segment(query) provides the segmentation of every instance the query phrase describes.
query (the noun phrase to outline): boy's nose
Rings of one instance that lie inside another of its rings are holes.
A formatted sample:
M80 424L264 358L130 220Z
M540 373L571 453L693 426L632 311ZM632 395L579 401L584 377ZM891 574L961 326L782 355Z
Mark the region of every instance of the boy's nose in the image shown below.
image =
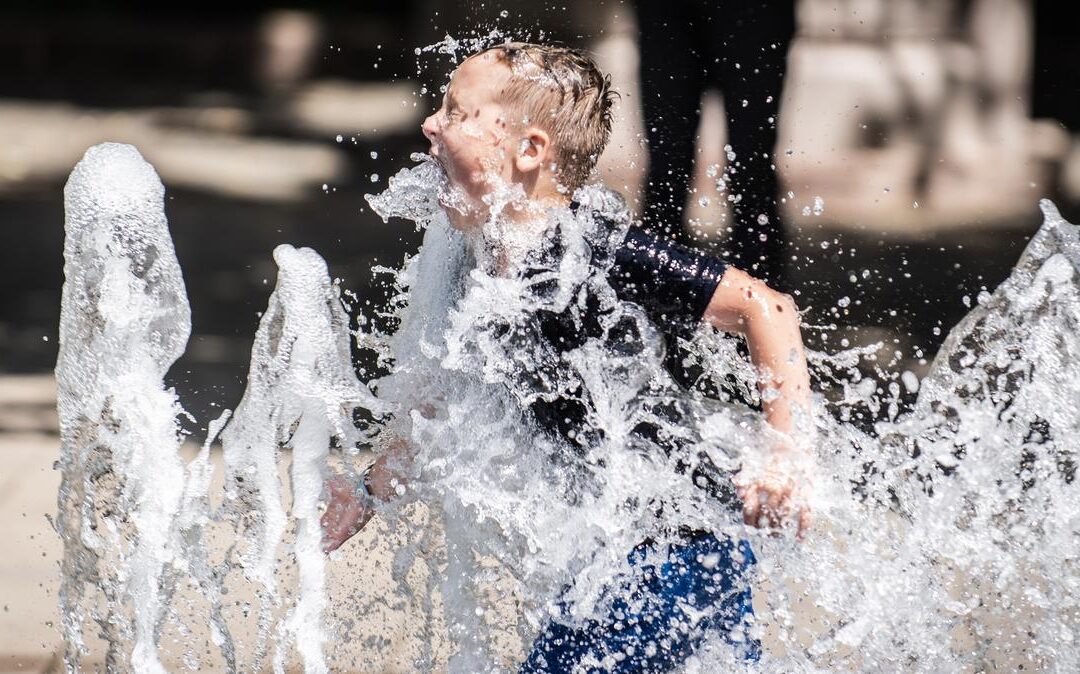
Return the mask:
M438 130L437 113L428 116L421 125L422 131L425 136L430 142L434 143L437 137Z

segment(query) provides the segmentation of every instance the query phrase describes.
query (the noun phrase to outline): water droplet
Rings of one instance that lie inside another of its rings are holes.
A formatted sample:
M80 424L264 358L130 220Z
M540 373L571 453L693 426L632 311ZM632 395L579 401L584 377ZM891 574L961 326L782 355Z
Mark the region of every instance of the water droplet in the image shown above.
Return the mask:
M901 380L905 387L909 393L914 393L918 391L920 383L916 374L909 370L905 370L901 375Z

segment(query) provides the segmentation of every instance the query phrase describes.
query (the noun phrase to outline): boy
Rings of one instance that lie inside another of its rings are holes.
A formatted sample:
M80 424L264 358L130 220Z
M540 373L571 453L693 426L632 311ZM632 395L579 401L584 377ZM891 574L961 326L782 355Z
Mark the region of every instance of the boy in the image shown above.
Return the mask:
M587 181L610 135L611 97L608 80L581 51L559 47L511 43L474 54L453 73L441 107L421 127L452 188L442 204L454 229L469 232L481 231L493 216L492 206L510 185L517 196L503 199L498 215L506 229L543 233L552 209L578 208L572 196ZM772 528L794 519L801 537L809 522L805 479L800 479L804 445L791 437L799 419L808 416L810 392L796 309L791 299L718 259L673 245L631 226L605 271L620 300L640 305L664 333L681 334L702 319L718 329L745 335L758 376L765 419L787 441L767 459L764 468L733 478L746 524ZM747 660L757 659L758 644L741 633L752 610L744 573L754 559L747 543L689 530L683 543L666 546L661 565L641 563L656 552L646 540L628 556L635 573L611 585L617 596L610 615L576 629L552 623L531 648L522 672L568 672L601 662L608 672L666 672L684 662L711 631L727 636ZM330 502L323 518L326 551L335 549L371 518L370 498L392 500L405 477L395 468L408 461L408 447L400 443L377 459L358 490L338 479L330 482ZM527 411L540 428L587 452L581 394L535 399ZM558 315L540 317L537 337L556 344L554 361L582 338L566 330ZM689 604L706 619L687 619ZM508 250L495 250L496 267Z

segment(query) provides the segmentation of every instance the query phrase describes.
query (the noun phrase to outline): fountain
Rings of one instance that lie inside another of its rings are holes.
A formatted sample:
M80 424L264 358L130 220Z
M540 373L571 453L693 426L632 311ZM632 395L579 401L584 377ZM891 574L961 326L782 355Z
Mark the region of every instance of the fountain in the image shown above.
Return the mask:
M73 172L65 189L66 226L64 283L57 372L62 474L57 525L65 544L60 602L69 669L77 669L85 622L92 621L104 633L108 648L106 663L111 672L127 662L136 671L165 672L157 656L155 636L169 582L166 566L179 554L168 536L181 499L184 480L177 416L184 413L174 393L163 388L163 376L184 350L190 331L190 313L180 269L173 250L164 213L164 189L153 170L131 146L107 145L92 147Z
M749 529L680 473L677 456L656 456L629 432L644 419L678 440L680 456L706 456L722 470L752 458L767 440L756 415L722 393L753 378L728 339L702 328L685 345L722 398L678 390L664 370L656 333L635 306L612 306L608 330L626 330L617 352L589 338L557 365L527 338L536 311L574 312L577 290L585 284L609 302L615 295L583 262L585 251L599 249L594 213L629 226L622 199L597 185L579 192L580 209L555 214L566 245L544 273L528 278L497 274L474 241L449 227L439 205L444 180L438 167L420 157L368 201L384 218L405 217L426 230L423 248L396 273L400 327L391 335L366 327L354 333L323 261L311 249L276 248L279 278L255 337L247 389L236 409L213 422L202 449L186 467L180 455L182 406L162 378L184 348L191 327L186 295L164 216L162 183L132 147L108 144L89 149L66 187L67 237L58 380L62 443L58 528L65 544L61 605L69 671L77 671L96 627L109 671L165 671L162 632L183 585L195 587L224 670L286 669L294 652L305 671L328 672L342 643L364 638L365 622L329 627L330 606L348 598L328 596L318 521L331 455L355 471L361 449L403 441L416 447L399 503L379 506L382 525L406 540L392 560L397 596L421 597L426 611L440 598L451 638L445 654L429 645L411 660L414 670L513 671L539 629L552 618L572 625L605 610L604 581L627 565L625 553L646 536L668 539L675 523L751 540L757 557L755 634L766 646L761 671L971 671L994 666L1065 672L1080 669L1080 500L1075 476L1080 397L1080 233L1044 201L1045 222L1008 279L951 332L911 408L867 432L841 421L852 404L889 405L900 385L894 373L870 380L856 368L865 351L810 355L814 375L842 395L815 400L816 524L804 542ZM584 432L596 434L589 456L572 456L526 423L520 410L574 380L589 393ZM225 599L241 584L257 598L255 639L243 639ZM349 357L349 339L378 355L389 374L370 382L357 381ZM709 642L687 665L687 672L735 667L729 645ZM225 485L216 490L210 443L221 435ZM295 592L282 591L282 562L296 565ZM352 419L360 409L379 421L360 431ZM403 512L420 504L428 511L421 523ZM285 456L292 457L287 485L278 477ZM666 415L674 404L686 415L680 424ZM432 545L432 526L446 538L443 547ZM424 581L410 573L419 563L429 569Z
M277 643L273 666L280 671L290 645L299 651L306 671L328 671L323 654L324 567L319 522L319 501L332 445L354 454L360 436L351 419L355 406L378 412L382 405L357 380L351 366L348 319L323 261L313 250L279 246L274 252L280 276L256 335L247 390L234 415L228 411L215 421L202 451L185 472L179 452L182 437L177 418L183 411L174 393L161 382L170 365L182 354L190 329L190 311L163 210L164 190L155 172L130 145L104 144L91 148L73 172L66 189L67 230L61 347L57 367L62 434L59 529L65 541L64 580L61 596L69 669L78 670L84 621L93 619L106 634L108 671L165 671L157 655L160 626L177 571L189 568L214 607L212 623L229 670L237 668L235 647L220 608L224 574L214 574L204 530L215 521L232 524L240 541L229 548L226 569L237 567L260 590L260 639L251 662L258 669L271 630ZM281 603L275 580L278 548L289 524L296 528L292 551L299 566L299 593L294 605L277 625L271 625L271 607ZM221 431L227 482L222 507L211 509L210 443ZM281 449L291 449L291 507L287 513L277 470Z

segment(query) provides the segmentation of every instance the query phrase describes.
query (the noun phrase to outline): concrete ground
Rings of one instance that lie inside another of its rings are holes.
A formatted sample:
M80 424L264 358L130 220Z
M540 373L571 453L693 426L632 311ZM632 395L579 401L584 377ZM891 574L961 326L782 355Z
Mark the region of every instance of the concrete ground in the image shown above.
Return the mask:
M55 513L59 473L51 467L58 458L59 439L56 433L55 386L51 377L47 376L8 376L0 378L0 455L0 526L6 551L0 561L0 672L43 672L55 670L60 641L56 628L57 610L58 564L62 554L60 542L47 518Z

